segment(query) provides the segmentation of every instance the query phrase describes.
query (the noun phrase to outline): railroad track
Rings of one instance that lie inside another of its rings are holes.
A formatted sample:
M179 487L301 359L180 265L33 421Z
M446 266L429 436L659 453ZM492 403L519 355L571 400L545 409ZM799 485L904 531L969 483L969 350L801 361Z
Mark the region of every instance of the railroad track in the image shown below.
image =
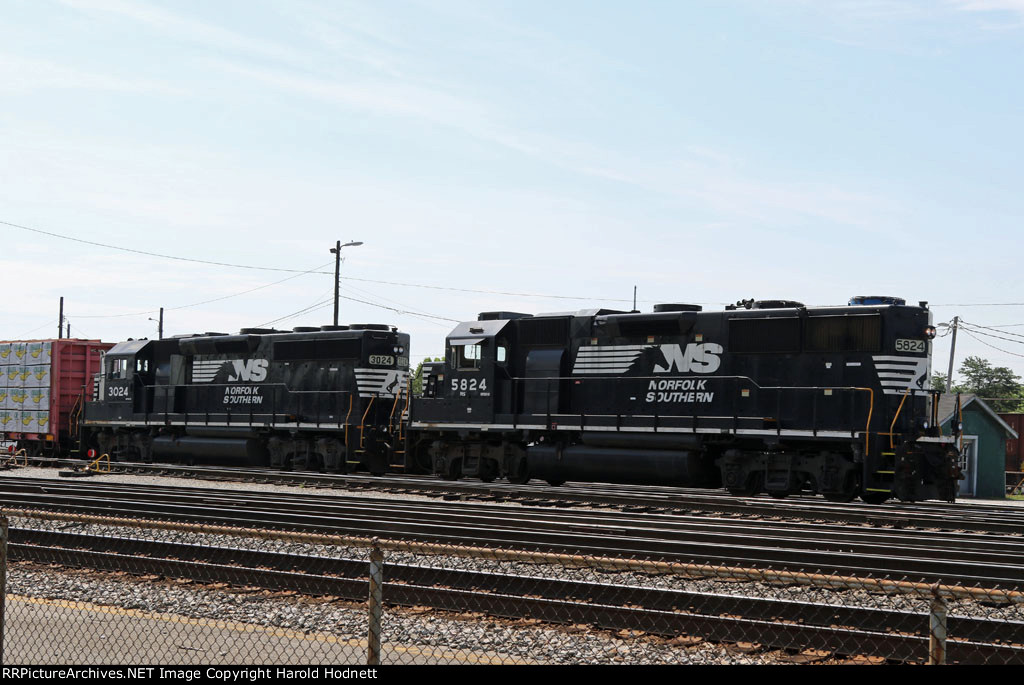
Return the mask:
M1019 587L1024 580L1024 540L1017 537L921 530L895 530L790 521L724 519L695 516L550 509L478 503L394 500L289 492L284 494L195 488L119 485L96 482L19 479L0 479L0 499L7 508L44 509L133 518L150 518L271 529L304 531L488 547L526 549L599 556L669 560L694 563L879 577L883 576L984 587Z
M723 494L719 491L670 487L617 485L594 483L569 483L558 487L536 484L485 483L478 481L445 481L432 476L375 476L258 469L115 462L110 465L115 472L142 475L155 475L204 480L267 483L331 489L370 490L444 498L567 508L577 506L611 507L626 512L711 514L856 524L896 528L912 528L991 533L1024 536L1024 511L1006 506L980 504L927 502L871 505L855 502L842 504L830 503L820 497L798 496L780 500L764 496L742 498ZM80 468L89 463L83 460L38 459L33 463L68 468Z
M664 636L695 635L713 642L732 642L739 636L769 649L825 651L840 655L869 654L900 661L922 661L928 653L927 619L921 613L622 585L449 568L388 563L384 591L386 604L459 612L474 612L507 619L535 619L554 624L583 624L614 631L629 630ZM318 557L187 544L11 528L10 559L102 571L115 571L317 595L362 602L367 597L367 561ZM951 616L948 625L949 635L970 636L969 640L953 638L948 643L948 660L961 663L1024 663L1024 623Z

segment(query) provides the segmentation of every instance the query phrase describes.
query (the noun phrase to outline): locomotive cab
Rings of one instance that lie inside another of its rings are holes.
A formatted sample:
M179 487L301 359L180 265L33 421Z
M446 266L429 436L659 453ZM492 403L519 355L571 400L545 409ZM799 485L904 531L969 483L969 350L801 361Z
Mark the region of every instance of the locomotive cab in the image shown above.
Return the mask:
M480 436L464 445L432 440L429 431L421 434L425 436L415 447L418 463L429 470L451 477L466 475L492 480L498 475L504 458L500 433L496 428L508 415L516 413L515 403L523 401L516 396L514 385L515 369L511 351L515 343L515 332L511 320L527 316L503 311L481 315L481 320L459 324L446 339L446 356L443 368L431 368L430 378L434 381L426 385L423 398L414 405L413 420L428 426L432 423L457 424L468 434L472 432Z
M446 398L450 404L461 407L467 421L473 423L492 423L495 412L501 409L501 402L495 400L502 395L502 384L510 378L508 370L508 343L502 332L504 321L496 322L476 322L466 325L464 331L457 329L447 340L445 381L438 383L436 390L437 396Z
M104 357L100 381L99 399L104 402L108 419L126 419L132 417L136 401L144 398L144 388L152 382L151 378L154 371L150 353L147 349L150 340L136 340L124 342L114 346Z

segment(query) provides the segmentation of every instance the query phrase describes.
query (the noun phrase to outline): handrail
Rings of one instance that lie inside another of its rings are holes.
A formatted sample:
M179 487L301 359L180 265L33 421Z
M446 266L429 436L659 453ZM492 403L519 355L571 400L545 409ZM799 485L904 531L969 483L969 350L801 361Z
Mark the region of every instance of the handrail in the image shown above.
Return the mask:
M395 399L389 415L388 427L389 431L392 429L395 411L401 398L402 394L400 390L395 396Z
M351 415L353 406L354 397L350 395L350 400L348 413L346 415L344 427L344 436L346 451L346 461L348 457L349 433L349 419Z
M403 408L402 415L403 419L408 416L411 394L411 376L407 380L407 386L405 396L405 404ZM401 444L404 439L403 431L404 421L400 419L398 426L398 432L396 441L396 445Z
M894 443L894 428L903 407L906 399L910 393L909 388L903 395L899 405L891 423L889 435L890 448L895 450Z
M366 419L369 413L374 401L377 397L376 395L372 395L370 400L364 413L359 428L360 434L359 450L365 450L364 439L364 431Z

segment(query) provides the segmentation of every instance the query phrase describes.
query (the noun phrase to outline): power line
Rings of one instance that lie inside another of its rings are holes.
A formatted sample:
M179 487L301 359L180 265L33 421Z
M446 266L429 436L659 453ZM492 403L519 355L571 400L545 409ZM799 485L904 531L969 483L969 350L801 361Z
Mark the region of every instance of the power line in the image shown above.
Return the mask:
M1002 331L992 327L967 322L967 325L977 329L994 330L1005 335L1012 336L1024 339L1024 335L1006 331ZM994 337L1001 337L991 333L985 334ZM1005 340L1017 342L1009 338L1000 338ZM982 331L975 331L980 333ZM961 323L965 323L962 320Z
M216 298L174 307L164 307L165 311L174 311L198 306L232 298L247 294L274 286L310 273L323 273L315 271L326 265L321 265L309 270L293 275L277 281L259 286L240 292ZM100 315L84 315L78 314L75 318L114 318L135 316L139 316L156 313L160 310L156 309L143 312L137 312L120 314Z
M416 310L406 309L404 313L432 324L440 326L445 325L434 319L443 319L449 321L455 321L452 319L447 319ZM343 290L367 297L373 297L374 295L360 289L351 287L346 287L341 289ZM379 298L402 307L408 307L408 305L385 298ZM372 306L385 306L376 304ZM352 300L355 298L344 298ZM392 311L400 311L396 309Z
M325 303L333 303L333 297L330 299L325 301L317 302L292 313L283 316L259 325L259 327L265 327L294 317L321 307L325 305ZM327 294L333 294L333 288L326 293ZM324 295L319 296L323 297Z
M344 296L339 296L340 299L359 303L391 311L401 315L408 315L423 318L435 319L459 324L460 320L434 315L408 311L370 301L352 297ZM333 296L331 299L316 303L293 313L283 316L260 325L260 327L266 326L286 320L302 314L310 312L325 307L329 304L333 304Z
M245 269L297 273L311 273L309 272L301 272L295 269L290 269L220 262L152 252L92 241L16 224L0 220L0 224L39 234L55 237L61 239L124 252L178 261Z
M135 254L171 260L235 268L293 273L299 274L314 273L333 276L333 272L312 270L306 271L276 267L270 267L213 261L154 252L93 241L0 220L0 224L27 231L60 239ZM416 283L390 281L342 276L341 281L356 281L376 284L450 291L477 294L488 294L509 296L513 297L631 303L632 299L585 296L573 296L467 288ZM729 303L717 302L699 302L693 304L716 305L724 305ZM644 303L661 302L666 300L639 300Z
M979 335L980 335L1018 344L1024 344L1024 340L1019 340L985 332L971 325L963 326L966 330L970 330Z
M1020 306L1024 306L1024 302L1008 302L1006 303L929 303L930 307L997 307Z
M1018 357L1024 358L1024 354L1020 354L1003 349L991 344L986 341L979 338L967 328L963 328L965 333L977 341L995 350Z

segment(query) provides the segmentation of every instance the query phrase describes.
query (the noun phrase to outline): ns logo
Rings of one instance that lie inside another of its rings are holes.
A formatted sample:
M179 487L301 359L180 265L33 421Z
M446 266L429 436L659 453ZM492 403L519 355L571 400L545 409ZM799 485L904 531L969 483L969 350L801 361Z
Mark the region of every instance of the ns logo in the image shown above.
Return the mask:
M267 369L269 362L265 359L239 360L232 360L228 378L228 382L236 382L240 381L249 382L261 382L265 380L267 376Z
M723 353L724 349L719 343L690 343L684 348L677 344L665 344L658 346L664 359L664 365L655 362L654 373L670 373L674 371L682 373L713 373L719 369L721 362L719 355Z

